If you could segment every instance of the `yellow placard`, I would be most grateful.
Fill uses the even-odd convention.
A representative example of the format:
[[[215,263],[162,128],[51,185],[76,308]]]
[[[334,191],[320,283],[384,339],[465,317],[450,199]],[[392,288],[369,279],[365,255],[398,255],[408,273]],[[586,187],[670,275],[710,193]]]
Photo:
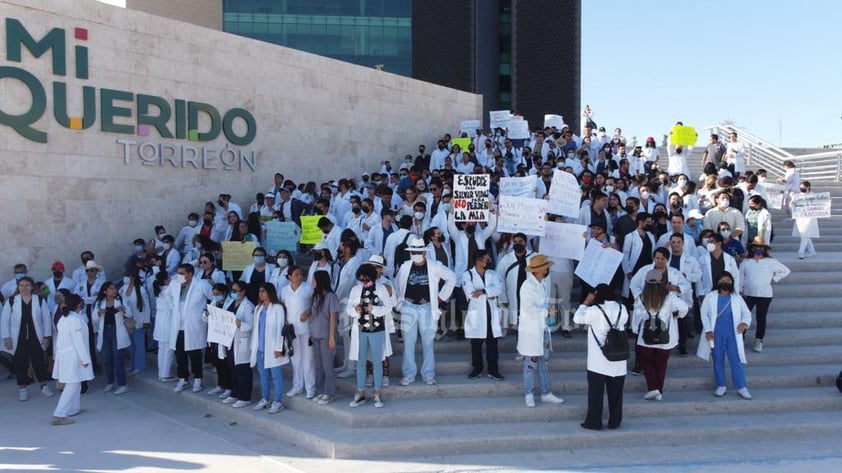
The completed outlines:
[[[468,146],[471,142],[471,138],[467,137],[465,138],[452,138],[451,140],[451,144],[454,145],[459,145],[462,152],[464,152],[468,151]]]
[[[242,271],[247,266],[253,263],[253,258],[252,254],[258,244],[253,241],[239,242],[241,241],[225,241],[221,243],[222,251],[223,271]]]
[[[300,244],[316,244],[323,240],[324,236],[323,232],[317,226],[319,220],[324,216],[320,215],[314,216],[300,216],[301,226],[301,233]]]
[[[698,135],[694,127],[676,125],[672,129],[670,135],[670,140],[673,145],[694,146],[697,141]]]

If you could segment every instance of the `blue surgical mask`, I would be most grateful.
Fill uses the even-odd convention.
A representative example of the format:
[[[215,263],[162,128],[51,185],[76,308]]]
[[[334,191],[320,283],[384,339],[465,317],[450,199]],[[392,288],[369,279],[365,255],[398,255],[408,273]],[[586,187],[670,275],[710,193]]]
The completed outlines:
[[[444,203],[440,206],[443,212],[449,212],[451,209],[451,204],[449,203]]]
[[[233,292],[229,294],[228,299],[228,300],[232,302],[238,299],[238,294],[235,292]]]
[[[212,299],[214,303],[218,303],[223,301],[223,296],[221,295],[214,295]]]
[[[126,277],[123,277],[123,284],[124,286],[128,286],[130,283],[130,279],[127,275]]]
[[[20,281],[22,278],[26,276],[26,273],[15,273],[15,280]]]
[[[254,256],[253,258],[254,264],[259,265],[261,265],[265,263],[265,256]]]
[[[134,247],[134,251],[139,253],[139,252],[143,251],[143,246],[141,245],[135,245]]]

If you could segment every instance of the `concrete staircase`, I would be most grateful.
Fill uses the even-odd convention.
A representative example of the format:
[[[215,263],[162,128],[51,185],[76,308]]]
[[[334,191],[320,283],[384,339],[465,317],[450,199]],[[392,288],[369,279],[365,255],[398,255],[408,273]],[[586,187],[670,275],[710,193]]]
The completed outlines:
[[[842,277],[842,219],[834,208],[834,218],[820,220],[821,239],[814,240],[818,254],[813,259],[796,259],[797,239],[790,236],[791,224],[780,211],[773,211],[776,234],[772,254],[793,270],[791,275],[776,285],[762,354],[747,349],[747,383],[755,399],[745,402],[731,390],[723,399],[712,396],[714,385],[711,365],[695,356],[670,358],[663,402],[644,401],[645,384],[642,377],[626,377],[623,426],[615,432],[593,432],[578,427],[586,412],[586,331],[575,331],[571,340],[555,335],[549,368],[552,391],[567,401],[561,405],[538,404],[534,409],[525,407],[522,392],[522,363],[514,361],[516,334],[511,334],[500,343],[500,368],[506,380],[466,379],[470,368],[470,350],[468,341],[436,342],[437,387],[418,382],[406,387],[399,386],[402,345],[393,338],[392,385],[382,391],[386,408],[376,410],[371,402],[353,410],[347,405],[356,389],[354,379],[338,380],[338,401],[322,407],[300,396],[283,400],[287,409],[275,417],[249,409],[235,410],[204,394],[171,393],[172,385],[161,384],[148,375],[138,378],[148,388],[196,407],[198,415],[210,414],[327,457],[368,459],[377,458],[406,461],[435,458],[456,462],[463,458],[487,455],[511,465],[526,464],[543,455],[558,461],[558,449],[584,449],[599,457],[599,449],[606,447],[649,448],[654,437],[674,444],[720,444],[731,438],[755,442],[759,447],[738,454],[759,459],[774,452],[775,446],[797,439],[804,441],[842,436],[842,397],[833,384],[842,364]],[[842,186],[824,183],[814,191],[830,190],[835,198],[842,197]],[[754,345],[754,326],[745,336],[746,347]],[[694,353],[698,338],[690,341],[690,353]],[[416,350],[420,364],[420,343]]]

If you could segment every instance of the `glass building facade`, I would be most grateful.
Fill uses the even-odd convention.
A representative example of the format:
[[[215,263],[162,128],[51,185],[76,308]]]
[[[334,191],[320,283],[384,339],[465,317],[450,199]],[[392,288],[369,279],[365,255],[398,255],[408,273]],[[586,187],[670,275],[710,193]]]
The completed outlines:
[[[412,0],[223,0],[223,31],[248,37],[368,67],[382,67],[384,71],[412,77]]]

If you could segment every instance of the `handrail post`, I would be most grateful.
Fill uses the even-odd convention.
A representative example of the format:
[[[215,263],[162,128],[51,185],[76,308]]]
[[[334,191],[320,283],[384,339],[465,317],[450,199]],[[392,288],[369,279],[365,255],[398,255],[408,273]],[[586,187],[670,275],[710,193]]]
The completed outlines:
[[[842,177],[842,153],[838,153],[836,157],[837,158],[836,163],[837,168],[836,171],[836,182],[840,182],[840,177]]]

